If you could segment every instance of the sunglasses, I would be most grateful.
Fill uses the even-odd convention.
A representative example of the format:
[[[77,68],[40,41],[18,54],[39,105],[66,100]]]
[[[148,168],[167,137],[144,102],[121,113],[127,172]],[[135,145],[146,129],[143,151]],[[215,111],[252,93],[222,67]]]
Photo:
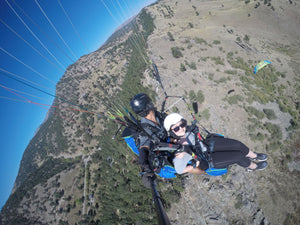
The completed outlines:
[[[179,128],[183,128],[186,127],[186,123],[184,120],[180,125],[173,128],[171,129],[175,132],[177,132],[181,129]]]

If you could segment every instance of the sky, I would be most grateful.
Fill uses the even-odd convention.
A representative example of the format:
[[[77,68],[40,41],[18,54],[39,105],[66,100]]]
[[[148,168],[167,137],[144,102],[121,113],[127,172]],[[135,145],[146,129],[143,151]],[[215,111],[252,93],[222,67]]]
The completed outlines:
[[[137,13],[145,6],[155,2],[155,0],[55,0],[48,1],[44,0],[0,0],[0,121],[0,209],[2,208],[11,193],[19,168],[23,153],[38,128],[45,118],[49,108],[53,101],[53,97],[45,92],[55,95],[55,85],[63,75],[67,67],[75,62],[82,56],[97,50],[107,39],[117,27]]]

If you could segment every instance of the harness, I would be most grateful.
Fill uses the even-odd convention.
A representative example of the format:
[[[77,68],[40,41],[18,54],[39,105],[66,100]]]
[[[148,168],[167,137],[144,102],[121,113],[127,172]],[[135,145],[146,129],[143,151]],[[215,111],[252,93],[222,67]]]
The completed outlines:
[[[157,125],[151,122],[146,121],[145,123],[141,122],[141,126],[143,129],[142,136],[144,133],[148,133],[145,135],[152,137],[148,139],[150,139],[151,143],[148,160],[151,167],[152,167],[153,171],[159,174],[162,168],[163,168],[167,165],[168,166],[172,166],[169,159],[173,156],[170,152],[175,151],[176,151],[178,147],[174,147],[174,145],[169,144],[167,139],[168,137],[167,133],[163,127],[163,116],[159,113],[157,111],[156,116],[157,121],[159,124]],[[165,143],[162,142],[165,141]]]
[[[204,170],[208,175],[215,176],[219,176],[227,173],[227,168],[215,168],[214,165],[212,157],[214,146],[214,140],[210,140],[214,137],[221,138],[225,137],[224,136],[219,134],[212,134],[210,133],[207,138],[203,142],[199,139],[197,135],[194,135],[195,139],[195,145],[193,145],[193,144],[189,138],[188,138],[191,133],[187,136],[187,140],[189,144],[189,145],[194,146],[193,150],[195,151],[192,154],[193,160],[191,164],[195,169],[198,158],[199,157],[205,162],[208,164],[208,169]]]
[[[148,160],[152,170],[161,177],[166,178],[174,178],[176,172],[171,162],[171,160],[176,152],[184,151],[192,155],[193,158],[190,163],[195,169],[196,163],[202,159],[202,162],[206,162],[209,168],[204,171],[209,175],[214,176],[218,176],[227,173],[227,168],[216,169],[213,164],[212,155],[214,147],[214,140],[211,140],[212,137],[217,137],[221,138],[224,136],[217,134],[209,134],[206,139],[202,139],[203,141],[200,140],[198,136],[191,131],[193,130],[191,127],[190,134],[186,137],[189,145],[185,146],[175,144],[171,144],[167,142],[167,134],[164,129],[161,129],[150,124],[146,123],[136,122],[138,123],[132,123],[131,126],[125,128],[122,136],[125,140],[130,148],[139,156],[138,148],[144,144],[139,142],[142,135],[148,137],[152,145],[151,147],[152,151],[148,151],[149,155]],[[189,136],[192,132],[195,138],[195,143],[192,143]],[[158,116],[159,122],[161,126],[162,118]],[[159,140],[166,140],[165,144]],[[132,130],[129,133],[128,130]]]
[[[141,126],[147,134],[151,136],[151,137],[155,139],[156,138],[160,138],[158,139],[163,140],[167,139],[167,133],[163,127],[163,123],[164,119],[166,116],[161,113],[157,112],[155,114],[156,120],[157,118],[158,125],[157,125],[151,121],[148,120],[143,122],[143,121],[140,122]],[[158,126],[159,124],[159,128]]]
[[[143,144],[141,138],[146,136],[147,140],[146,141],[150,141],[150,149],[152,149],[148,151],[148,158],[149,164],[151,168],[155,173],[164,178],[174,178],[176,172],[173,166],[170,162],[173,155],[169,152],[173,152],[177,151],[180,146],[167,143],[167,132],[163,128],[163,118],[160,113],[156,113],[156,117],[159,124],[158,126],[147,121],[140,121],[136,123],[130,123],[129,121],[129,126],[124,129],[122,136],[125,141],[130,148],[139,156],[139,148],[145,144],[145,142]],[[165,140],[165,143],[161,142],[161,141]]]

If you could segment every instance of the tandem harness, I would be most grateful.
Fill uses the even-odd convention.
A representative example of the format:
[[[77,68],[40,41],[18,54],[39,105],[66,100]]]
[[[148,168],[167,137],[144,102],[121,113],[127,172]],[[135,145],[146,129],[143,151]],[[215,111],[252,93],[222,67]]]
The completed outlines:
[[[154,150],[149,152],[150,157],[149,161],[151,161],[154,170],[157,174],[163,178],[175,178],[176,171],[168,158],[170,158],[172,153],[174,153],[179,150],[178,145],[173,145],[169,143],[160,143],[160,144],[164,144],[159,146],[158,142],[159,143],[158,139],[161,138],[163,134],[159,135],[159,138],[156,136],[155,138],[148,133],[153,133],[158,132],[152,126],[143,124],[139,123],[137,124],[133,123],[125,128],[123,132],[122,137],[126,142],[128,146],[135,154],[139,156],[139,149],[140,145],[139,136],[142,133],[146,134],[151,140],[157,141],[157,146],[155,146]],[[210,141],[212,137],[218,137],[222,139],[223,135],[209,133],[206,139],[203,141],[205,145],[197,138],[196,139],[194,154],[192,154],[193,158],[197,160],[197,156],[201,158],[208,163],[208,167],[210,167],[204,171],[209,175],[214,176],[219,176],[227,173],[227,168],[214,168],[212,160],[212,153],[214,145],[214,141]],[[207,148],[207,146],[210,151],[208,155]],[[191,163],[195,165],[192,160]],[[193,143],[188,143],[191,145]],[[148,132],[145,131],[148,130]]]
[[[196,166],[195,165],[195,161],[199,160],[198,158],[202,159],[202,160],[208,164],[208,168],[205,170],[206,174],[210,175],[211,176],[220,176],[225,174],[228,172],[227,168],[215,168],[214,165],[212,157],[214,146],[214,140],[212,140],[213,137],[222,138],[224,138],[224,136],[219,134],[209,133],[205,140],[203,142],[199,139],[197,135],[195,133],[195,143],[192,143],[189,137],[190,133],[187,138],[188,143],[192,146],[194,146],[193,151],[194,152],[192,155],[194,162],[192,165]]]
[[[153,142],[154,146],[153,151],[149,151],[149,157],[148,159],[154,172],[158,175],[163,178],[176,178],[176,172],[172,164],[168,161],[173,155],[169,152],[176,151],[178,147],[167,143],[160,143],[159,140],[167,138],[167,134],[163,131],[159,132],[158,128],[153,127],[145,123],[136,122],[138,124],[131,124],[125,128],[123,132],[122,137],[126,142],[128,146],[135,154],[139,156],[139,148],[144,144],[140,142],[140,138],[141,134],[145,135]],[[154,133],[159,135],[150,135]]]

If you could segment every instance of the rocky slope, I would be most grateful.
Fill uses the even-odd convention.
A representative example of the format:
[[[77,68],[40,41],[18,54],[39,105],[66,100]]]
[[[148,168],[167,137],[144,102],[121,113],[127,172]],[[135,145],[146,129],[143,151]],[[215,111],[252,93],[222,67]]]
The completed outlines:
[[[199,101],[198,121],[208,129],[242,141],[252,149],[269,155],[269,167],[263,171],[250,173],[237,166],[230,167],[228,174],[221,177],[187,175],[171,181],[160,180],[158,187],[162,196],[166,201],[167,212],[173,224],[299,224],[300,213],[299,198],[299,145],[300,77],[299,26],[300,16],[299,1],[236,1],[232,0],[218,1],[208,1],[184,0],[178,1],[164,0],[147,7],[139,16],[113,35],[99,50],[83,57],[68,69],[57,86],[57,96],[62,97],[53,104],[59,106],[41,127],[25,151],[14,191],[0,213],[0,224],[155,224],[156,220],[150,192],[141,185],[136,157],[127,148],[123,142],[111,140],[118,127],[116,123],[108,121],[109,113],[116,115],[133,95],[141,91],[150,93],[156,99],[158,108],[163,100],[163,93],[147,65],[150,58],[156,62],[165,88],[169,95],[183,95],[189,103]],[[186,106],[181,102],[172,107],[174,100],[170,98],[167,105],[171,111],[178,111],[190,119]],[[254,75],[253,68],[260,61],[266,59],[273,62]],[[71,107],[77,110],[67,110]]]

